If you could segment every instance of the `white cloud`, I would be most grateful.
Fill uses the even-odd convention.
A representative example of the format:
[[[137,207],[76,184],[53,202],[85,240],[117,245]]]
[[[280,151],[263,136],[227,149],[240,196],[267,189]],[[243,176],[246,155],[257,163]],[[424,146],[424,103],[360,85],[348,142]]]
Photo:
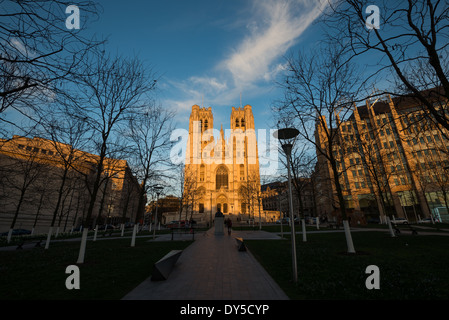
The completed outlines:
[[[188,79],[188,81],[189,81],[196,85],[200,85],[205,91],[209,91],[211,90],[220,92],[228,88],[226,82],[221,82],[217,79],[213,77],[201,77],[193,76]]]
[[[15,38],[11,38],[9,42],[10,46],[16,51],[17,51],[24,56],[30,58],[32,58],[36,56],[36,53],[28,48],[20,39]]]
[[[238,106],[241,92],[245,101],[271,90],[271,80],[285,68],[280,58],[294,45],[298,42],[299,38],[303,33],[319,16],[327,4],[327,0],[266,0],[262,1],[253,0],[252,14],[246,18],[246,22],[238,24],[245,34],[234,49],[230,49],[227,57],[217,63],[215,68],[206,75],[202,74],[179,81],[169,81],[169,85],[177,92],[176,97],[171,97],[166,103],[182,113],[190,112],[192,105],[217,106],[231,105]]]
[[[304,0],[298,0],[296,1],[259,1],[255,2],[255,6],[256,14],[252,17],[252,21],[248,23],[250,34],[246,36],[240,44],[225,61],[221,62],[221,67],[231,73],[235,86],[244,87],[267,77],[272,71],[272,64],[280,57],[297,41],[300,36],[321,13],[327,2]],[[278,68],[277,64],[274,69]]]

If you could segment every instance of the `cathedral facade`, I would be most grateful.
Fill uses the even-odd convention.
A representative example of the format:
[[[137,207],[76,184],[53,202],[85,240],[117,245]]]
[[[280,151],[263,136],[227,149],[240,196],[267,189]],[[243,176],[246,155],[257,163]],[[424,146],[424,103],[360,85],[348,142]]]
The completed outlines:
[[[245,221],[257,218],[262,210],[260,188],[260,179],[257,143],[254,125],[254,118],[251,106],[247,105],[242,108],[232,107],[230,123],[232,128],[224,130],[222,124],[220,130],[214,129],[214,120],[211,107],[205,108],[193,105],[189,121],[189,134],[186,151],[186,158],[184,176],[184,196],[187,213],[190,209],[191,217],[200,222],[212,222],[216,212],[220,211],[228,218],[235,221]]]

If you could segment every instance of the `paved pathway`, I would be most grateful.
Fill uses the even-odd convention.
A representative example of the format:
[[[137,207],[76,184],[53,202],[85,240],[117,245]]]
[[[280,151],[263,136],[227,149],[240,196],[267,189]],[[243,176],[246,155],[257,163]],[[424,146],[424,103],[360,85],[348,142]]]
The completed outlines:
[[[122,300],[285,300],[289,299],[276,283],[252,255],[249,251],[243,252],[238,251],[236,242],[234,237],[241,237],[245,239],[281,239],[276,235],[262,231],[233,231],[231,235],[227,235],[226,230],[224,235],[215,235],[213,228],[202,234],[195,235],[195,241],[184,250],[174,267],[168,279],[164,281],[151,281],[151,277],[147,279],[125,296]]]

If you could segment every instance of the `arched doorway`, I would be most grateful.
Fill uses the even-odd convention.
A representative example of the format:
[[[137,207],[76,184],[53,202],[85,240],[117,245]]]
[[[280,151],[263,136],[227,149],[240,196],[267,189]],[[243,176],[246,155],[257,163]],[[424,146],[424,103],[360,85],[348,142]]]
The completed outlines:
[[[218,196],[217,200],[216,201],[217,211],[221,211],[223,214],[227,214],[229,211],[229,209],[228,200],[226,196],[222,194],[223,195]]]

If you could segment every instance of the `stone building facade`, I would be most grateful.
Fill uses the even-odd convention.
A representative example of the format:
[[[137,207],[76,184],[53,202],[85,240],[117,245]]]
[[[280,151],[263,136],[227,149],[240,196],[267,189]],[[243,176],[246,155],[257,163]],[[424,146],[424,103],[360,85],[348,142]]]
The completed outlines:
[[[418,100],[412,96],[393,98],[386,95],[371,101],[367,100],[364,106],[354,106],[348,119],[341,119],[336,114],[336,122],[333,126],[338,138],[333,151],[338,161],[337,166],[347,208],[361,220],[376,219],[383,221],[386,215],[406,218],[411,222],[432,216],[437,219],[447,219],[447,211],[449,184],[448,176],[449,162],[449,136],[447,131],[436,123]],[[315,182],[318,194],[316,199],[319,215],[331,215],[338,211],[338,205],[332,171],[329,161],[317,150],[317,159]],[[317,148],[326,150],[327,142],[325,130],[330,130],[327,123],[325,127],[317,122],[316,133]],[[432,95],[432,90],[422,91],[431,99],[438,110],[447,112],[447,101],[437,94]]]
[[[0,140],[0,232],[7,232],[14,223],[14,228],[33,229],[37,232],[48,232],[48,228],[55,217],[54,226],[59,227],[61,232],[70,231],[72,227],[78,227],[85,215],[90,200],[88,189],[92,187],[94,172],[94,163],[98,156],[76,149],[69,145],[37,137],[31,138],[19,136],[14,136],[10,139]],[[92,223],[99,224],[116,224],[128,221],[134,222],[136,216],[140,186],[125,160],[113,159],[106,159],[103,180],[94,209]]]
[[[220,130],[214,129],[214,119],[211,107],[203,108],[193,105],[189,121],[189,133],[184,175],[184,196],[186,204],[186,211],[190,210],[193,218],[199,222],[212,222],[215,212],[220,211],[226,216],[233,220],[240,221],[251,219],[263,208],[260,203],[260,179],[257,143],[254,125],[254,118],[251,105],[247,105],[242,108],[232,107],[230,120],[231,128],[225,131],[222,124]]]

